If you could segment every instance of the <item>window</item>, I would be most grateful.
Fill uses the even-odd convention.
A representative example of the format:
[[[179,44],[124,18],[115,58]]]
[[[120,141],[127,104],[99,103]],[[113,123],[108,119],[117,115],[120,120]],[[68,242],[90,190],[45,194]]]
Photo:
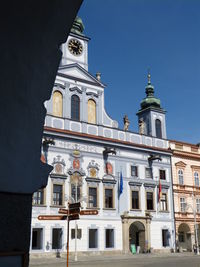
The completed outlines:
[[[153,192],[146,192],[147,207],[147,210],[153,210],[154,206],[153,208]]]
[[[62,228],[53,228],[52,231],[52,249],[61,249],[62,247],[62,235],[63,233]]]
[[[82,229],[77,229],[77,238],[80,239],[82,238]],[[71,239],[75,239],[75,229],[71,229]]]
[[[94,100],[90,99],[88,101],[88,123],[91,123],[96,124],[96,102]]]
[[[194,178],[195,186],[198,186],[199,188],[199,176],[198,172],[194,172]]]
[[[105,189],[105,208],[113,208],[113,189]]]
[[[33,205],[43,205],[44,203],[44,189],[39,189],[38,191],[33,194]]]
[[[55,116],[62,117],[63,113],[62,115],[63,111],[63,98],[62,94],[58,91],[55,91],[53,94],[53,115]]]
[[[186,204],[185,199],[186,198],[182,197],[180,199],[180,204],[181,212],[186,212]]]
[[[166,180],[166,171],[164,170],[159,170],[160,178],[160,179],[165,180]]]
[[[80,195],[80,190],[81,192],[80,187],[82,186],[78,185],[77,186],[77,190],[76,188],[76,184],[73,184],[72,182],[71,187],[71,196],[76,203],[77,200],[78,202],[81,196]],[[77,193],[77,197],[76,195]]]
[[[170,234],[168,230],[163,229],[162,232],[162,246],[164,247],[168,247],[169,246],[169,242]]]
[[[139,209],[139,192],[137,191],[132,191],[132,209]]]
[[[106,248],[114,248],[114,229],[107,229],[105,230],[106,240]]]
[[[199,213],[200,213],[200,199],[196,199],[196,212]]]
[[[163,211],[167,211],[167,194],[166,193],[162,193],[162,196],[160,200],[160,210]]]
[[[178,170],[178,176],[179,184],[181,185],[185,184],[184,183],[183,170],[182,169]]]
[[[71,119],[74,120],[80,121],[80,98],[76,95],[72,95],[71,100]]]
[[[41,228],[33,228],[32,233],[32,250],[39,250],[43,248],[42,241],[43,243],[43,229]]]
[[[94,248],[98,248],[98,229],[89,229],[89,248],[94,249]]]
[[[131,176],[133,176],[137,177],[138,175],[138,167],[136,166],[131,166]]]
[[[53,187],[53,205],[62,205],[63,203],[63,187],[62,185],[58,185],[54,184]]]
[[[148,178],[152,178],[152,169],[150,168],[145,168],[145,177]]]
[[[90,209],[91,208],[97,207],[97,188],[89,187],[89,201],[88,205]]]
[[[179,232],[179,235],[178,236],[179,242],[185,242],[184,233],[185,232]]]
[[[158,119],[157,118],[155,122],[156,132],[156,137],[158,138],[162,138],[162,132],[161,125],[161,121]]]

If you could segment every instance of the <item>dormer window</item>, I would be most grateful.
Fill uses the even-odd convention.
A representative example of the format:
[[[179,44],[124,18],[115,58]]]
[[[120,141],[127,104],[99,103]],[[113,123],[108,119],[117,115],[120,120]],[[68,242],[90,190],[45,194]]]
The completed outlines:
[[[76,95],[72,95],[71,100],[71,119],[73,120],[80,121],[80,98]]]
[[[96,124],[96,103],[93,99],[89,99],[88,102],[88,123]]]

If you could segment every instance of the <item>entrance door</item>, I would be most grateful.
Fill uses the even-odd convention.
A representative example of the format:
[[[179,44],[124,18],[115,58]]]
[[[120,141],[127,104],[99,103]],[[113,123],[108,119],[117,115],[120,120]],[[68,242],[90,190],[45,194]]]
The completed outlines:
[[[138,221],[132,223],[129,228],[129,247],[131,252],[131,245],[135,245],[137,250],[138,245],[140,248],[140,252],[144,252],[145,246],[145,229],[144,224]]]

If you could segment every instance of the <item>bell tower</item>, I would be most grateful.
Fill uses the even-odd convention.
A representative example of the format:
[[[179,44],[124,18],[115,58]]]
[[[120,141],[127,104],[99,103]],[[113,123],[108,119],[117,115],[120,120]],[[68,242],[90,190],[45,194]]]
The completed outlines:
[[[66,42],[62,46],[62,50],[63,54],[61,64],[61,66],[64,66],[70,64],[76,63],[88,71],[88,41],[91,39],[84,35],[84,26],[81,18],[80,17],[76,17],[74,21],[72,26],[71,31]]]
[[[140,105],[141,107],[137,114],[138,118],[139,128],[139,133],[159,138],[167,139],[166,132],[166,121],[165,116],[166,112],[161,106],[160,99],[156,98],[154,95],[154,87],[151,83],[151,76],[149,72],[148,75],[148,83],[146,87],[146,97],[141,101]]]

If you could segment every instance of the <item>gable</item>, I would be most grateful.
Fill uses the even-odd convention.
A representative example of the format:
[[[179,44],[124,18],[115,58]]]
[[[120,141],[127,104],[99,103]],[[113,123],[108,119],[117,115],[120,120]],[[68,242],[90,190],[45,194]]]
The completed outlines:
[[[77,64],[71,64],[64,66],[60,67],[58,72],[58,76],[60,75],[64,77],[73,79],[85,82],[98,86],[105,87],[105,85],[99,81],[92,75],[79,65]]]
[[[188,164],[183,163],[185,162],[180,161],[176,163],[175,162],[175,166],[185,168],[185,166]]]

